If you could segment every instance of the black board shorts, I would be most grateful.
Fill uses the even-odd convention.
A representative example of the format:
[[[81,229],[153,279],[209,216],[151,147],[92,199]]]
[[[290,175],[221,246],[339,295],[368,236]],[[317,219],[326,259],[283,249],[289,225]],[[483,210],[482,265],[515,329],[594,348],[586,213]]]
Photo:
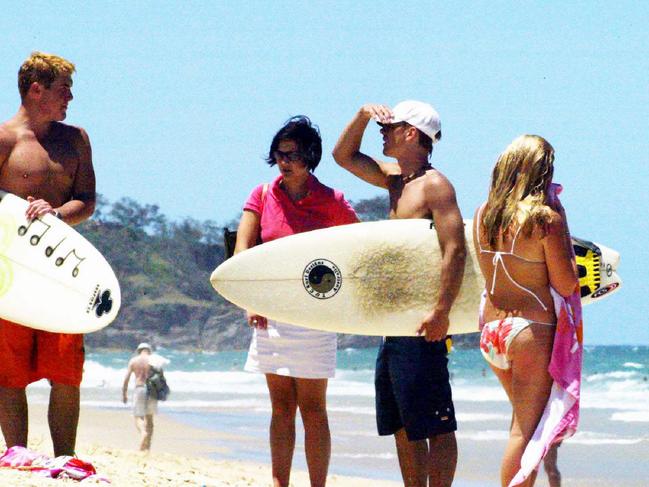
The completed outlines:
[[[428,342],[422,337],[387,337],[381,345],[377,358],[375,376],[377,428],[379,435],[391,435],[404,427],[409,441],[416,441],[455,431],[457,428],[448,371],[447,351],[445,342]]]

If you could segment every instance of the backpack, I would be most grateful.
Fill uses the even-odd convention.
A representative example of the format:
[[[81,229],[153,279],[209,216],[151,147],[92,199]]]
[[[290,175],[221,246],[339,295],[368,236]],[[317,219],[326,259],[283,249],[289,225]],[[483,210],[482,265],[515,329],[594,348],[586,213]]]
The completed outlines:
[[[162,369],[156,367],[150,366],[149,374],[146,383],[147,397],[163,401],[167,400],[170,390],[168,386]]]

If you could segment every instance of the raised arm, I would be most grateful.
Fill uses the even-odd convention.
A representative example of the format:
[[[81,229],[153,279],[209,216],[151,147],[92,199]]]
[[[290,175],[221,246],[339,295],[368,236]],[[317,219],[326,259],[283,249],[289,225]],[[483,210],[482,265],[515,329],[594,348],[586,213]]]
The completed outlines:
[[[370,120],[374,119],[383,122],[389,122],[392,117],[391,109],[383,105],[367,104],[362,106],[342,132],[333,150],[332,154],[336,162],[342,167],[358,177],[373,185],[384,188],[388,188],[388,178],[389,170],[384,166],[388,165],[360,152],[360,149],[364,132]]]
[[[464,235],[464,227],[462,217],[457,203],[454,189],[448,180],[440,175],[432,175],[427,182],[427,203],[432,213],[442,255],[442,263],[440,275],[438,300],[434,305],[432,310],[423,321],[419,330],[420,334],[425,333],[426,341],[435,341],[442,340],[447,336],[449,325],[449,314],[452,306],[459,292],[463,276],[467,251]]]

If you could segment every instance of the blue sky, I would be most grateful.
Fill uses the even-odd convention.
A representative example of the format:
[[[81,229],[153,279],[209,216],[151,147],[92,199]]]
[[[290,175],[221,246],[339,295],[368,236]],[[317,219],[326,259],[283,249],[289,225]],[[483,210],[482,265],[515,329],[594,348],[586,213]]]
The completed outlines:
[[[441,116],[444,137],[435,149],[432,162],[454,182],[462,212],[467,219],[486,194],[490,171],[499,152],[519,133],[535,133],[546,137],[557,149],[555,180],[565,186],[563,199],[574,235],[601,242],[621,252],[624,287],[618,294],[585,310],[587,344],[649,344],[649,305],[645,295],[649,273],[646,248],[649,175],[646,123],[649,118],[649,8],[645,2],[406,2],[369,1],[311,2],[94,2],[33,2],[12,5],[0,18],[4,42],[0,44],[0,119],[10,118],[18,108],[16,70],[32,49],[57,53],[75,62],[78,70],[67,122],[85,127],[91,137],[99,191],[112,202],[126,195],[143,203],[155,203],[171,218],[191,217],[226,222],[234,218],[253,186],[276,176],[261,160],[276,130],[290,115],[307,114],[321,127],[325,154],[316,175],[325,183],[343,190],[349,199],[357,200],[382,194],[337,167],[329,154],[342,128],[364,102],[394,104],[404,99],[420,99],[434,104]],[[364,142],[365,152],[380,154],[378,129],[370,128]]]

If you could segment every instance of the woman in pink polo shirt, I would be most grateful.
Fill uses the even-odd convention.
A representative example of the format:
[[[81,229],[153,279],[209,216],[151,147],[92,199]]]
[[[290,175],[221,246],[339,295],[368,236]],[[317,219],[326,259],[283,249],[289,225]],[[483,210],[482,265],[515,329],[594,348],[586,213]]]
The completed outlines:
[[[334,377],[336,361],[336,334],[312,330],[270,320],[258,315],[248,312],[247,319],[254,332],[244,370],[265,374],[272,406],[272,417],[270,427],[270,442],[274,485],[288,486],[295,440],[295,416],[299,407],[305,430],[305,452],[312,487],[325,485],[330,455],[330,436],[326,407],[326,393],[328,378]],[[316,126],[304,115],[290,118],[273,138],[266,162],[272,166],[277,164],[280,174],[273,182],[256,186],[245,204],[237,235],[235,254],[256,245],[259,236],[265,242],[297,233],[333,226],[358,222],[357,216],[341,192],[323,185],[312,173],[320,162],[322,151],[321,137]]]

